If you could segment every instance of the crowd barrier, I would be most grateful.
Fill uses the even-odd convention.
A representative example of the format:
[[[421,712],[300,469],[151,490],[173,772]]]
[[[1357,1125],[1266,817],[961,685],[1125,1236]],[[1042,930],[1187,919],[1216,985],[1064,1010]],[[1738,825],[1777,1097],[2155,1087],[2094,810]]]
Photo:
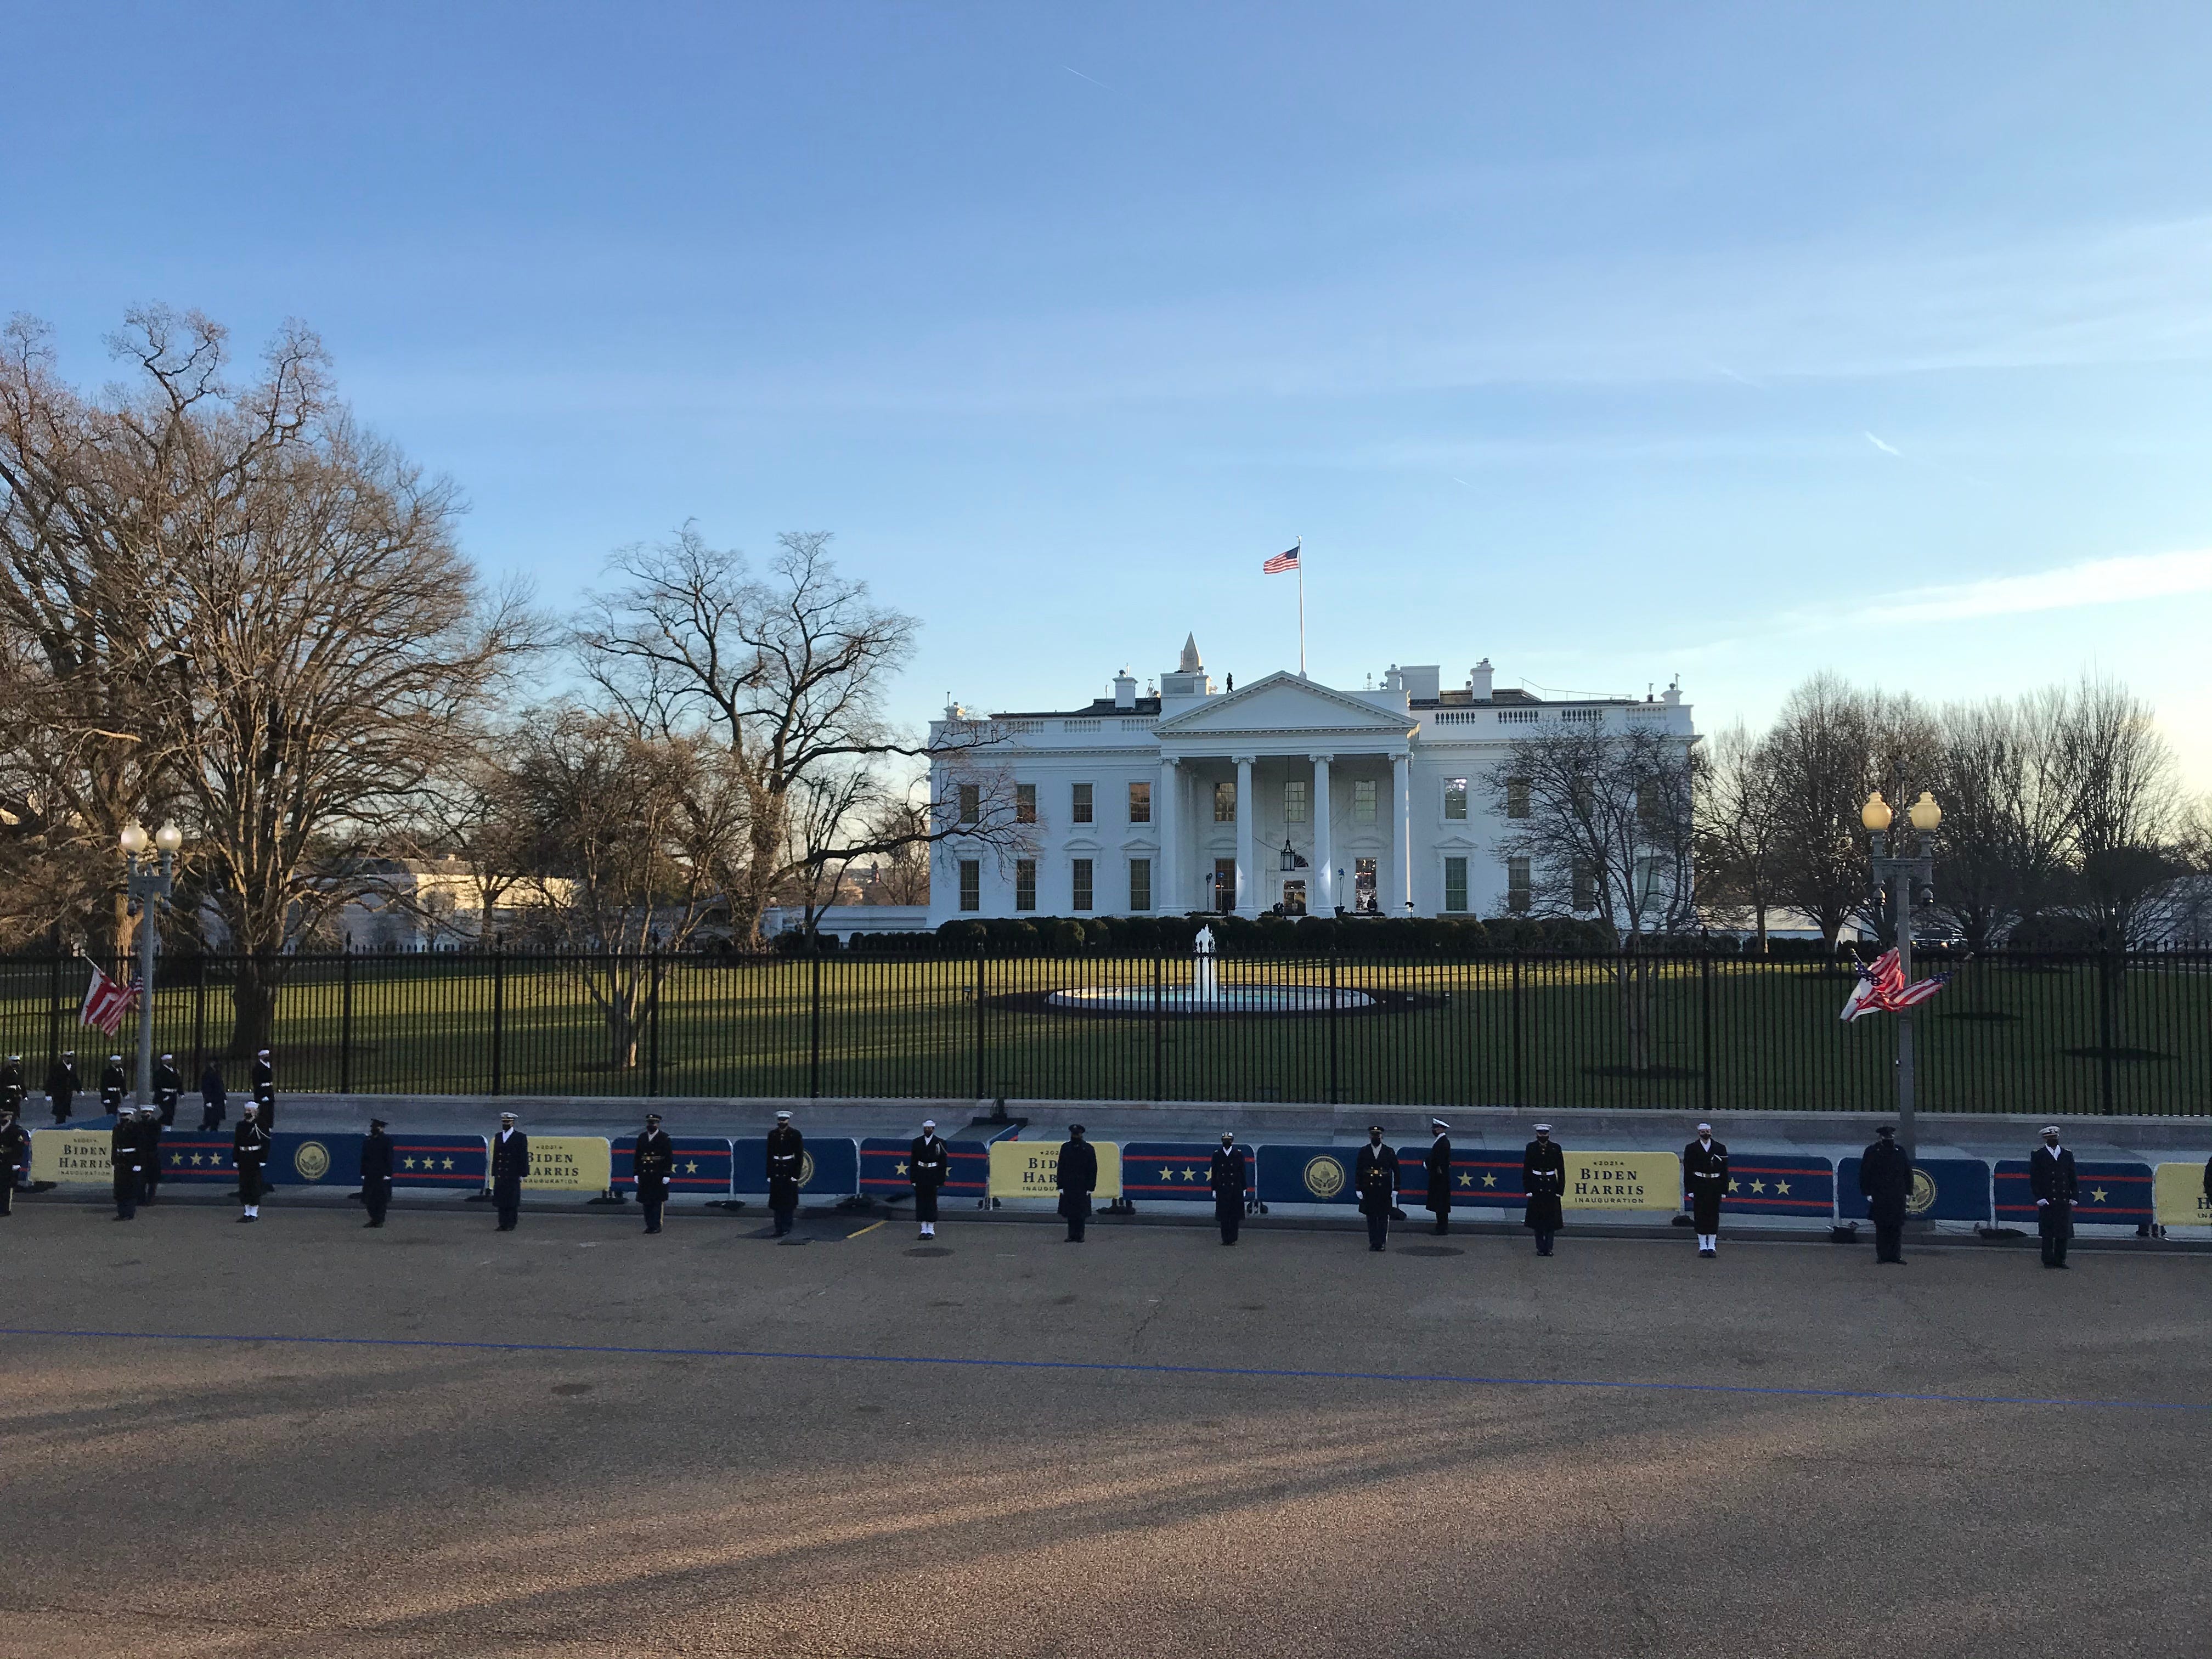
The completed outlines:
[[[1862,1220],[1868,1209],[1857,1187],[1861,1158],[1740,1152],[1733,1157],[1724,1214]],[[2076,1221],[2122,1225],[2212,1226],[2201,1163],[2080,1162]],[[1916,1164],[1907,1212],[1916,1218],[2033,1226],[2037,1215],[2026,1159],[1927,1158]],[[1583,1151],[1566,1148],[1565,1211],[1675,1211],[1682,1202],[1680,1159],[1674,1152]],[[1094,1199],[1212,1204],[1211,1159],[1218,1142],[1093,1142],[1101,1166]],[[1272,1143],[1243,1146],[1250,1174],[1245,1196],[1268,1204],[1355,1205],[1356,1145]],[[1021,1141],[1011,1127],[991,1140],[951,1140],[946,1199],[1054,1198],[1059,1140]],[[896,1199],[910,1194],[909,1139],[819,1138],[807,1139],[802,1193],[819,1198],[863,1193]],[[528,1191],[593,1193],[634,1190],[633,1137],[532,1136]],[[707,1198],[766,1191],[766,1138],[674,1137],[673,1192]],[[404,1133],[393,1136],[394,1185],[476,1191],[488,1183],[488,1138]],[[360,1133],[277,1131],[264,1175],[271,1186],[359,1187]],[[32,1130],[32,1181],[105,1187],[112,1182],[109,1124],[93,1122]],[[1517,1210],[1525,1205],[1520,1153],[1504,1149],[1455,1148],[1450,1166],[1454,1208]],[[170,1129],[161,1142],[164,1184],[234,1186],[230,1133]],[[1399,1145],[1398,1205],[1411,1210],[1425,1206],[1427,1144]]]

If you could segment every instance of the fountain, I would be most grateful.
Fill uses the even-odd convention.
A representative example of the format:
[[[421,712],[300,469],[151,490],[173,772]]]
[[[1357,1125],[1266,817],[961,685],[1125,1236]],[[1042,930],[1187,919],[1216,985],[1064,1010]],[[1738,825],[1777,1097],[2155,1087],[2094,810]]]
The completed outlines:
[[[1048,1006],[1073,1012],[1149,1015],[1154,1012],[1178,1016],[1232,1014],[1298,1015],[1358,1009],[1374,1007],[1376,1000],[1364,992],[1341,988],[1264,986],[1222,986],[1218,974],[1217,945],[1211,927],[1203,927],[1194,940],[1191,982],[1188,987],[1085,988],[1054,992],[1048,999]]]

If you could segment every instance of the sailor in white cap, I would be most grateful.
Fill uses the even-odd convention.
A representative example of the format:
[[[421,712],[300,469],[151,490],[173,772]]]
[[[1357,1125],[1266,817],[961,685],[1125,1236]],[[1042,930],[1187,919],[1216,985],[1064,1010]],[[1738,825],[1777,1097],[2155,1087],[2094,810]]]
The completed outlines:
[[[113,1115],[119,1110],[128,1083],[120,1054],[115,1054],[110,1056],[102,1072],[100,1081],[100,1099],[103,1113]]]
[[[673,1176],[673,1141],[662,1127],[661,1114],[648,1113],[633,1146],[633,1177],[644,1222],[643,1232],[649,1235],[660,1233],[669,1184]]]
[[[501,1113],[500,1130],[492,1139],[489,1175],[498,1218],[497,1231],[514,1231],[518,1224],[522,1184],[529,1172],[529,1146],[527,1135],[519,1128],[515,1113],[509,1111]]]
[[[1729,1161],[1726,1146],[1714,1139],[1710,1122],[1697,1125],[1697,1137],[1686,1145],[1681,1158],[1686,1200],[1692,1211],[1700,1258],[1716,1257],[1721,1205],[1729,1188]]]
[[[1217,1223],[1224,1245],[1234,1245],[1238,1240],[1247,1189],[1250,1187],[1249,1161],[1246,1152],[1237,1146],[1233,1129],[1222,1132],[1219,1148],[1212,1154],[1208,1182],[1215,1200]]]
[[[260,1116],[264,1127],[273,1130],[276,1115],[276,1107],[271,1051],[265,1048],[258,1051],[252,1073],[252,1097],[260,1108]]]
[[[2071,1212],[2080,1189],[2073,1152],[2061,1146],[2061,1129],[2052,1123],[2042,1130],[2042,1142],[2031,1155],[2029,1169],[2031,1189],[2037,1204],[2042,1262],[2046,1268],[2068,1268],[2067,1249],[2071,1232]]]
[[[1425,1158],[1426,1188],[1426,1206],[1434,1216],[1434,1233],[1441,1235],[1448,1234],[1453,1199],[1452,1147],[1449,1137],[1449,1123],[1438,1116],[1431,1118],[1433,1139]]]
[[[1555,1234],[1562,1226],[1562,1203],[1565,1187],[1564,1151],[1551,1139],[1552,1125],[1540,1122],[1534,1126],[1535,1138],[1524,1147],[1522,1183],[1526,1204],[1523,1224],[1534,1233],[1539,1256],[1552,1256]]]
[[[920,1239],[933,1239],[938,1217],[939,1191],[950,1176],[949,1147],[938,1134],[934,1120],[924,1120],[921,1134],[911,1142],[906,1171],[911,1182]]]
[[[775,1126],[767,1135],[765,1161],[770,1207],[775,1237],[781,1237],[793,1231],[803,1181],[805,1156],[803,1135],[793,1127],[790,1110],[778,1110]]]
[[[175,1066],[173,1054],[164,1054],[160,1056],[153,1074],[154,1103],[158,1110],[160,1122],[165,1127],[173,1127],[177,1105],[183,1091],[184,1080]]]

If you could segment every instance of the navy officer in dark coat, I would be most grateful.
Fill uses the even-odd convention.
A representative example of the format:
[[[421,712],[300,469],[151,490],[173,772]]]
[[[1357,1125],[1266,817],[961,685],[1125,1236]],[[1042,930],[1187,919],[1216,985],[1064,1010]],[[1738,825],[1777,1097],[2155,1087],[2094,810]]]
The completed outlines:
[[[1070,1124],[1069,1139],[1061,1146],[1057,1161],[1056,1182],[1060,1194],[1058,1211],[1069,1224],[1066,1242],[1082,1242],[1091,1206],[1091,1196],[1097,1184],[1097,1158],[1096,1150],[1085,1138],[1084,1125]]]
[[[633,1147],[633,1174],[647,1235],[662,1232],[663,1214],[673,1170],[672,1140],[661,1127],[662,1119],[659,1113],[649,1113]]]
[[[393,1142],[386,1133],[386,1121],[372,1116],[360,1151],[360,1168],[362,1200],[368,1217],[365,1226],[374,1228],[384,1226],[392,1189],[393,1176]]]
[[[497,1231],[514,1231],[518,1224],[522,1186],[529,1172],[529,1137],[518,1127],[516,1114],[502,1112],[500,1130],[491,1141],[489,1176],[498,1218]]]
[[[1900,1237],[1913,1179],[1911,1161],[1896,1140],[1893,1125],[1879,1126],[1876,1142],[1868,1146],[1862,1156],[1858,1180],[1875,1229],[1877,1264],[1903,1264]]]
[[[2043,1129],[2043,1142],[2031,1155],[2029,1170],[2031,1189],[2037,1203],[2042,1261],[2045,1267],[2067,1268],[2067,1249],[2072,1229],[2072,1209],[2079,1191],[2074,1154],[2061,1146],[2061,1131],[2055,1123]]]
[[[1721,1206],[1729,1187],[1729,1161],[1726,1146],[1714,1139],[1710,1123],[1697,1125],[1697,1138],[1686,1145],[1682,1156],[1682,1170],[1686,1195],[1692,1209],[1699,1257],[1716,1257]]]
[[[1540,1123],[1534,1125],[1535,1138],[1524,1147],[1522,1185],[1526,1198],[1524,1225],[1534,1233],[1539,1256],[1552,1256],[1555,1234],[1562,1227],[1562,1201],[1565,1186],[1564,1151],[1550,1139],[1551,1125]]]
[[[1370,1125],[1369,1144],[1359,1150],[1355,1164],[1354,1183],[1360,1210],[1367,1219],[1370,1250],[1383,1251],[1399,1183],[1399,1161],[1395,1149],[1384,1144],[1382,1126]]]
[[[1448,1234],[1452,1205],[1452,1147],[1449,1137],[1449,1125],[1443,1119],[1432,1117],[1431,1125],[1434,1139],[1425,1158],[1426,1206],[1434,1217],[1434,1231],[1438,1235]]]
[[[1217,1222],[1224,1245],[1234,1245],[1237,1241],[1249,1182],[1249,1161],[1245,1152],[1236,1146],[1234,1131],[1224,1131],[1219,1148],[1212,1154],[1209,1183],[1214,1198]]]

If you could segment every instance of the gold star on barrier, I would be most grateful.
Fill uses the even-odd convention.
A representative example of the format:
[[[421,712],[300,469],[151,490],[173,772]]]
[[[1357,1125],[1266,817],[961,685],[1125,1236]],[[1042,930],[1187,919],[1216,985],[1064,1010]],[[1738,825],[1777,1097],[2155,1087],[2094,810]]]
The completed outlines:
[[[1495,1188],[1498,1181],[1494,1174],[1486,1174],[1483,1177],[1483,1183],[1486,1188]]]
[[[1789,1184],[1784,1181],[1778,1180],[1775,1184],[1775,1190],[1778,1195],[1787,1196],[1790,1191]]]
[[[1159,1170],[1159,1179],[1164,1182],[1172,1180],[1174,1172],[1171,1167],[1164,1166]]]
[[[1184,1172],[1184,1177],[1187,1182],[1195,1182],[1198,1177],[1194,1167],[1186,1166]]]
[[[416,1167],[416,1159],[411,1157],[403,1158],[404,1168],[411,1170]]]
[[[1765,1190],[1765,1185],[1763,1181],[1754,1180],[1751,1185],[1751,1189],[1753,1194],[1763,1194]]]
[[[685,1174],[696,1174],[698,1168],[697,1164],[694,1161],[687,1161],[684,1166]]]
[[[1473,1178],[1470,1175],[1462,1173],[1458,1177],[1459,1184],[1462,1187],[1471,1187]]]
[[[2093,1202],[2102,1203],[2106,1201],[2107,1197],[2107,1189],[2100,1188],[2093,1188],[2090,1196]]]
[[[444,1159],[442,1166],[446,1170],[452,1170],[455,1166],[455,1160],[449,1157]]]
[[[1729,1182],[1727,1190],[1732,1194],[1739,1190],[1741,1184],[1732,1177]]]
[[[908,1166],[907,1163],[900,1162],[895,1165],[895,1175],[904,1176],[908,1173]]]

